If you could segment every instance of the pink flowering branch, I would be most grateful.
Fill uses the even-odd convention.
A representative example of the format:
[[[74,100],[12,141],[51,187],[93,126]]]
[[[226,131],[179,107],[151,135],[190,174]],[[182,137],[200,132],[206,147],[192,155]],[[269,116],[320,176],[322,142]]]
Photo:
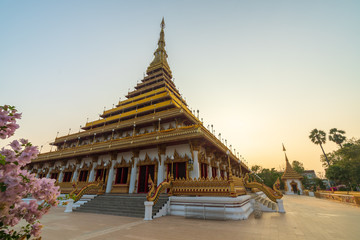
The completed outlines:
[[[57,198],[59,194],[59,187],[55,186],[55,180],[45,178],[39,179],[34,175],[23,169],[25,165],[29,164],[31,160],[36,158],[39,152],[37,147],[32,145],[26,139],[22,139],[13,141],[9,144],[10,148],[2,148],[0,151],[0,239],[18,239],[26,237],[27,239],[32,236],[39,237],[42,226],[38,221],[41,217],[49,211],[50,207],[58,204]],[[21,114],[12,106],[0,106],[0,138],[5,139],[13,135],[19,126],[15,121],[21,118]],[[18,224],[21,218],[30,223],[19,232],[14,231],[13,227]],[[33,200],[27,203],[21,199],[32,195]]]

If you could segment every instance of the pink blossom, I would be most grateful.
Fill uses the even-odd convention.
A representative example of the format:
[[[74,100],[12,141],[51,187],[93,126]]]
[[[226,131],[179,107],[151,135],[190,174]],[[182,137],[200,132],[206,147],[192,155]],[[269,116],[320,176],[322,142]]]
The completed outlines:
[[[22,145],[26,145],[28,142],[28,140],[22,138],[19,140]]]
[[[6,186],[6,190],[0,193],[0,220],[3,224],[0,229],[4,234],[7,227],[13,227],[18,224],[22,218],[32,225],[30,234],[36,237],[40,235],[40,231],[43,226],[39,223],[34,223],[49,211],[50,207],[58,204],[57,199],[59,192],[59,187],[54,186],[54,180],[45,178],[41,179],[37,179],[34,175],[23,169],[26,164],[30,163],[32,159],[36,158],[38,154],[38,148],[30,145],[28,141],[24,139],[20,139],[19,141],[15,140],[9,144],[12,149],[1,148],[0,154],[5,157],[5,165],[0,164],[0,182]],[[15,130],[19,127],[16,122],[21,116],[13,107],[5,106],[0,106],[0,138],[4,139],[14,134]],[[21,199],[29,195],[36,199],[26,203]],[[41,205],[38,205],[37,201],[42,201]],[[10,234],[13,229],[8,232]]]
[[[36,224],[32,225],[32,229],[30,233],[32,235],[36,237],[38,237],[40,234],[42,227],[44,226],[39,223],[34,223]]]
[[[14,140],[14,141],[10,143],[10,145],[14,151],[20,151],[21,150],[21,146],[20,143],[16,140]]]

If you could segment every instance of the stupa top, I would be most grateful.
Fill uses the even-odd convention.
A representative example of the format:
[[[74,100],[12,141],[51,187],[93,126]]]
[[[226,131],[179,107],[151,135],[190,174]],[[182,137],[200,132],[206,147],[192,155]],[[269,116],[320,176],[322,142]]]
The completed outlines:
[[[165,49],[165,39],[164,35],[165,22],[163,17],[160,25],[161,27],[160,36],[158,42],[158,46],[154,53],[154,58],[147,69],[146,73],[149,75],[154,72],[161,69],[165,70],[169,75],[172,79],[172,76],[170,68],[168,64],[167,59],[168,56]]]

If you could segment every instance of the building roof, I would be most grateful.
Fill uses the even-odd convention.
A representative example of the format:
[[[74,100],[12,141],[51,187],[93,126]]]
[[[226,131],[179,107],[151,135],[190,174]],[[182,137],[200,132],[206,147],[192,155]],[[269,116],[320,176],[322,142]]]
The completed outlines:
[[[288,160],[286,153],[285,152],[286,167],[284,172],[281,178],[282,180],[287,179],[302,179],[303,177],[303,176],[296,172],[291,166],[291,165]]]
[[[317,178],[316,174],[314,170],[306,170],[301,174],[307,176],[309,178]]]
[[[201,145],[205,148],[215,147],[214,154],[226,155],[227,151],[232,150],[211,132],[203,126],[203,122],[199,118],[199,111],[197,115],[191,110],[175,85],[170,68],[166,59],[168,58],[165,48],[165,32],[164,34],[165,23],[163,18],[161,25],[161,29],[157,48],[154,53],[154,58],[147,69],[145,77],[136,85],[134,90],[128,93],[125,100],[119,101],[117,105],[108,110],[104,111],[100,115],[98,120],[88,122],[81,128],[83,131],[58,137],[50,144],[57,147],[56,151],[52,151],[41,154],[31,162],[45,162],[56,161],[60,159],[80,158],[86,156],[94,156],[105,153],[115,153],[119,151],[139,150],[143,148],[158,147],[164,144],[172,144],[187,143]],[[243,166],[244,169],[248,169],[245,163],[241,162],[236,154],[230,151],[230,160],[234,163]],[[160,125],[165,123],[169,123],[166,130]],[[153,129],[144,129],[149,126]],[[140,132],[141,128],[146,130]]]

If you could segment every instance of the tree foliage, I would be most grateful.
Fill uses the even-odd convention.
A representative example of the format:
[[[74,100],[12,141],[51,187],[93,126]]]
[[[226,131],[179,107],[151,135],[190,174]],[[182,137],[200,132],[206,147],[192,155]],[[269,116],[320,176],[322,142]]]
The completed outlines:
[[[304,164],[298,161],[294,160],[292,163],[292,167],[297,173],[302,174],[303,174],[305,170],[303,165]]]
[[[331,165],[327,168],[326,173],[326,177],[334,182],[338,185],[342,184],[347,186],[349,189],[353,189],[354,187],[358,187],[360,183],[360,139],[356,140],[355,139],[351,139],[344,144],[343,147],[329,154],[329,158]]]
[[[255,166],[259,167],[258,169],[260,169],[257,173],[258,176],[262,179],[264,184],[272,188],[273,186],[273,185],[278,178],[280,178],[281,181],[281,177],[282,173],[274,169],[276,168],[273,168],[269,169],[260,167],[261,166],[255,165],[254,168]],[[281,182],[280,188],[284,189],[283,188],[283,183]]]
[[[346,139],[346,137],[342,134],[345,134],[345,131],[336,129],[337,128],[332,128],[331,130],[330,128],[329,135],[329,140],[334,142],[340,146],[340,148],[342,148],[342,144]]]
[[[262,168],[260,165],[254,165],[251,167],[251,171],[257,174],[261,172]]]
[[[329,167],[330,165],[330,163],[322,146],[322,144],[325,144],[326,142],[326,133],[324,131],[320,130],[319,130],[315,128],[310,133],[309,137],[312,142],[317,145],[320,145],[321,148],[325,157],[326,161],[328,164]]]

